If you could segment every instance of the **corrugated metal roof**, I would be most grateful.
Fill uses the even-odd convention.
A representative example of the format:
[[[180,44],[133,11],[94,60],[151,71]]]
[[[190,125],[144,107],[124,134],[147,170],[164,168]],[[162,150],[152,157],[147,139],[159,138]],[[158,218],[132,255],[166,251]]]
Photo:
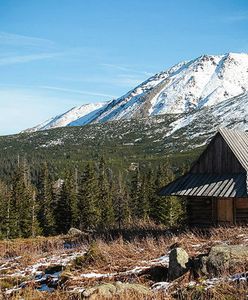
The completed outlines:
[[[248,132],[244,132],[235,130],[230,130],[225,128],[221,128],[218,130],[221,135],[239,161],[243,167],[248,173]]]
[[[165,196],[173,195],[182,196],[193,196],[226,197],[248,197],[247,193],[248,189],[248,132],[243,132],[235,130],[231,130],[224,128],[218,129],[218,131],[242,166],[246,172],[238,174],[207,174],[209,173],[202,174],[198,174],[190,172],[171,183],[160,190],[159,194]]]
[[[221,175],[213,174],[197,174],[189,173],[184,175],[160,190],[159,194],[162,196],[167,196],[171,195],[180,196],[195,196],[218,197],[239,197],[237,198],[247,197],[246,178],[246,173],[238,174]]]

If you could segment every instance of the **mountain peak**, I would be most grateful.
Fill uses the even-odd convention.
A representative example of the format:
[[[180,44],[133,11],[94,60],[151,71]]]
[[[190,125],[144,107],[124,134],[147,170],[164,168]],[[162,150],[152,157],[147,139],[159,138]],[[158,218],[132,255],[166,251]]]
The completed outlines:
[[[248,90],[248,53],[233,53],[231,52],[223,55],[202,55],[195,59],[178,63],[167,70],[156,74],[145,81],[124,95],[119,98],[109,102],[89,104],[74,108],[67,112],[31,129],[33,131],[65,126],[75,126],[123,119],[138,118],[166,114],[181,114],[199,110],[203,107],[207,107],[216,105],[222,102],[242,94]]]

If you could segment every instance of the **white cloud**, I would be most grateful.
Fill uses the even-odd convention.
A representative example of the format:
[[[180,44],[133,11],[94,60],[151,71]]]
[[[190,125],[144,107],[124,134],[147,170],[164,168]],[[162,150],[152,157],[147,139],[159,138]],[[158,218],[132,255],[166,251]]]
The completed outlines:
[[[116,96],[112,95],[98,92],[84,91],[86,90],[79,90],[64,88],[52,86],[41,86],[42,89],[45,89],[57,91],[69,93],[73,93],[85,95],[95,96],[108,97],[113,98]]]
[[[102,63],[101,66],[109,68],[118,70],[128,72],[134,73],[141,74],[149,76],[153,75],[152,73],[145,71],[144,71],[133,69],[132,68],[120,65],[106,63]]]
[[[13,56],[9,55],[9,56],[0,57],[0,66],[15,64],[24,63],[40,60],[48,59],[56,57],[62,55],[62,53],[41,53],[39,54],[35,54],[21,55]]]
[[[133,74],[116,74],[118,75],[110,76],[111,75],[105,76],[92,76],[92,77],[81,75],[83,76],[68,77],[70,76],[63,76],[57,77],[57,79],[63,81],[68,82],[72,82],[84,84],[90,83],[91,84],[93,83],[101,85],[109,85],[114,86],[123,87],[127,89],[132,88],[140,84],[149,77],[147,75]]]
[[[0,32],[0,45],[20,46],[24,46],[39,47],[43,46],[50,47],[55,46],[55,44],[53,41],[46,39],[41,38],[33,37],[22,35],[5,32]]]

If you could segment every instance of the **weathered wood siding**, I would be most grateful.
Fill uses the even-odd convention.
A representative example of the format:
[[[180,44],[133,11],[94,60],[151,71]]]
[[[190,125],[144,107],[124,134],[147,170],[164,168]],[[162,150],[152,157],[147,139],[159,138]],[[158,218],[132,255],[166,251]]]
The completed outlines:
[[[235,199],[235,210],[236,222],[237,224],[241,223],[244,224],[248,224],[248,198],[238,198],[240,199]]]
[[[244,173],[245,171],[238,160],[233,153],[220,134],[217,134],[211,142],[207,148],[202,154],[197,161],[193,166],[190,172],[195,173],[206,173],[223,174]]]
[[[188,221],[189,225],[198,226],[212,226],[218,224],[226,224],[224,225],[231,224],[248,224],[248,198],[225,198],[203,197],[191,197],[193,196],[187,198],[187,207]],[[218,211],[218,209],[225,210],[226,206],[224,205],[226,201],[231,201],[229,202],[234,204],[232,205],[233,209],[233,221],[229,220],[230,210],[229,205],[227,208],[227,212],[222,211]],[[225,221],[223,218],[227,213],[228,217]]]
[[[194,225],[207,226],[215,224],[216,220],[216,204],[213,198],[207,197],[188,197],[187,200],[187,209],[188,221],[189,225]]]

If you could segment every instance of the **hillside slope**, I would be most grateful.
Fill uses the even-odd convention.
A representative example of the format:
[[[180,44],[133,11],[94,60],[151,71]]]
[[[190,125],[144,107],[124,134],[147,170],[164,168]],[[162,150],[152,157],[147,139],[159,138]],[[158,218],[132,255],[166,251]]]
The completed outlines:
[[[242,95],[222,102],[217,105],[209,107],[204,107],[199,110],[183,114],[169,114],[144,118],[114,121],[105,123],[91,124],[79,127],[69,127],[57,128],[50,130],[0,137],[0,175],[8,172],[5,167],[10,170],[14,161],[19,157],[24,157],[36,164],[44,160],[50,162],[53,166],[59,170],[63,170],[66,165],[71,164],[75,166],[85,163],[87,161],[94,161],[103,155],[112,163],[123,167],[127,167],[133,163],[152,161],[153,164],[167,159],[167,157],[177,157],[178,164],[181,156],[181,163],[190,162],[197,155],[215,133],[218,128],[223,126],[248,131],[248,93]]]

